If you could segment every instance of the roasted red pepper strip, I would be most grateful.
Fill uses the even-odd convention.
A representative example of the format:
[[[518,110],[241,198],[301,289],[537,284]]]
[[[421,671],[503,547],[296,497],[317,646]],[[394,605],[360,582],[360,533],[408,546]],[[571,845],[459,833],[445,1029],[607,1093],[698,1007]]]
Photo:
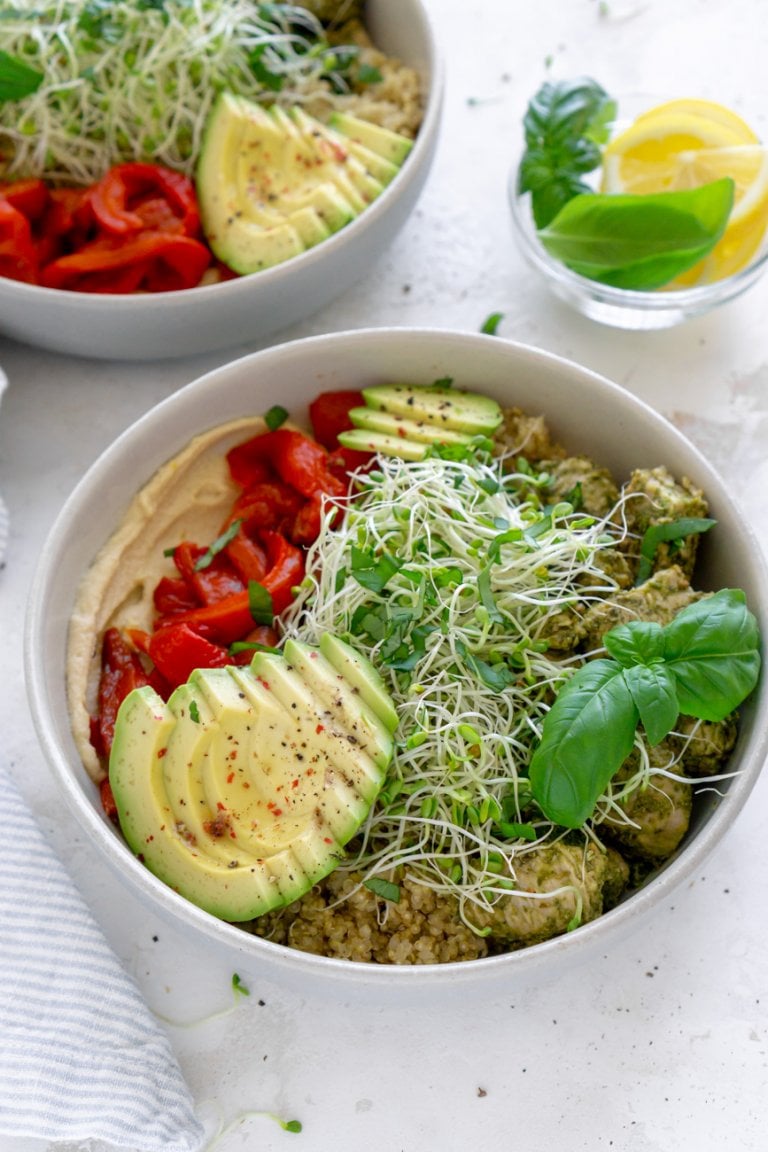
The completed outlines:
[[[24,215],[7,200],[0,196],[0,276],[28,283],[35,283],[37,279],[37,260],[31,232],[30,223]]]
[[[224,667],[232,662],[227,651],[223,646],[212,643],[190,627],[185,623],[173,623],[154,632],[150,638],[148,648],[149,655],[159,672],[172,688],[184,683],[196,668],[207,668]]]
[[[48,203],[49,194],[47,187],[42,179],[31,179],[10,183],[0,184],[0,195],[32,222],[40,218],[43,214]]]
[[[229,562],[227,556],[220,553],[214,556],[206,566],[202,567],[197,566],[206,554],[206,550],[188,542],[183,542],[174,549],[174,563],[184,579],[196,595],[201,604],[211,604],[222,600],[235,593],[245,591],[245,585],[239,574]]]
[[[304,553],[283,537],[280,533],[269,531],[261,532],[261,537],[267,549],[269,569],[261,584],[271,594],[274,614],[278,615],[290,604],[294,597],[293,589],[300,584],[304,577],[305,567]]]
[[[366,406],[362,391],[350,390],[321,392],[309,405],[309,417],[315,440],[332,452],[338,447],[338,436],[340,432],[350,430],[353,426],[348,414],[352,408]]]
[[[254,534],[261,530],[276,530],[290,536],[293,523],[304,502],[304,498],[288,485],[275,481],[266,481],[254,484],[242,492],[234,503],[226,524],[240,519],[247,534]]]
[[[147,231],[125,240],[104,236],[83,246],[77,251],[48,263],[41,271],[41,283],[47,287],[89,292],[126,291],[123,287],[110,288],[111,283],[119,284],[120,274],[141,265],[143,270],[140,282],[136,287],[146,291],[168,291],[195,287],[210,262],[210,253],[203,244],[191,238],[162,232]]]
[[[264,482],[274,481],[275,477],[258,444],[261,434],[236,445],[227,453],[226,457],[230,474],[235,483],[246,489],[256,486]]]
[[[118,629],[110,628],[105,632],[102,644],[101,674],[98,692],[98,739],[104,756],[109,756],[114,735],[114,725],[120,705],[129,692],[150,683],[150,679],[144,668],[139,655],[126,641]]]
[[[162,616],[168,615],[176,612],[187,611],[199,606],[200,602],[193,589],[181,578],[161,577],[153,592],[153,603],[158,614]]]
[[[329,465],[329,453],[324,447],[301,432],[283,428],[252,438],[246,444],[254,459],[263,461],[274,469],[282,481],[304,496],[309,498],[320,492],[333,496],[343,496],[347,487],[331,471]]]
[[[200,221],[194,186],[191,180],[183,174],[158,165],[137,162],[117,165],[110,169],[100,181],[92,187],[90,197],[94,214],[101,228],[113,234],[122,235],[142,231],[149,226],[191,237],[199,236]]]
[[[267,573],[267,559],[265,551],[259,544],[243,531],[242,526],[237,534],[226,546],[226,552],[233,565],[246,585],[251,581],[261,582]]]

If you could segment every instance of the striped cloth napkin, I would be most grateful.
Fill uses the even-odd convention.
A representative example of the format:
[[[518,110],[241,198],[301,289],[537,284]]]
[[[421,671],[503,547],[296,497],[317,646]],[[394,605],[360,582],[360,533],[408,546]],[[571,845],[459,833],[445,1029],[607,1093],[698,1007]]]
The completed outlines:
[[[204,1144],[204,1131],[194,1112],[191,1097],[168,1040],[96,924],[72,880],[52,850],[10,776],[0,768],[0,1134],[104,1149],[130,1149],[139,1152],[195,1152]]]

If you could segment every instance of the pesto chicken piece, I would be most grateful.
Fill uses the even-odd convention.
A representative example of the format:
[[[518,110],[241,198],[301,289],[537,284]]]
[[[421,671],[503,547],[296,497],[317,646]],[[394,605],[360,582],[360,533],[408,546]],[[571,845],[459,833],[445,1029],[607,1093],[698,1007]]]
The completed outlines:
[[[515,867],[517,886],[526,896],[510,895],[501,899],[491,912],[472,909],[471,919],[480,930],[488,928],[494,945],[504,950],[526,947],[565,933],[572,922],[585,923],[595,919],[618,901],[628,881],[629,868],[617,851],[600,848],[592,843],[584,845],[560,841],[526,853]]]
[[[569,501],[578,510],[582,510],[598,518],[607,517],[619,500],[619,487],[608,469],[598,466],[587,457],[570,456],[563,459],[543,462],[545,469],[551,476],[551,482],[545,489],[551,501]]]
[[[735,746],[738,734],[737,716],[733,714],[720,722],[701,721],[689,716],[681,716],[675,727],[675,733],[666,738],[678,749],[683,737],[683,750],[680,756],[680,768],[689,777],[700,778],[716,775],[722,771]]]
[[[708,505],[703,492],[685,476],[678,482],[665,466],[650,469],[638,469],[633,472],[623,490],[626,498],[623,502],[622,514],[629,534],[622,546],[632,557],[639,554],[643,535],[653,525],[673,523],[682,519],[708,517]],[[660,542],[653,558],[653,572],[676,564],[690,580],[694,571],[700,534],[695,533],[678,540]]]
[[[535,416],[529,415],[518,408],[504,409],[502,426],[494,433],[494,450],[497,455],[511,454],[510,469],[516,457],[522,456],[532,464],[538,465],[546,460],[550,461],[564,458],[566,454],[564,449],[551,439],[549,428],[543,416]]]
[[[587,652],[601,647],[604,634],[615,626],[634,620],[654,621],[663,626],[671,622],[680,610],[704,595],[692,588],[686,575],[677,565],[657,571],[646,581],[637,587],[621,591],[603,601],[590,605],[583,616],[584,642]]]
[[[631,825],[608,819],[600,828],[622,853],[648,861],[658,863],[672,855],[679,846],[689,827],[692,808],[692,785],[679,777],[653,774],[647,784],[636,789],[619,803]]]

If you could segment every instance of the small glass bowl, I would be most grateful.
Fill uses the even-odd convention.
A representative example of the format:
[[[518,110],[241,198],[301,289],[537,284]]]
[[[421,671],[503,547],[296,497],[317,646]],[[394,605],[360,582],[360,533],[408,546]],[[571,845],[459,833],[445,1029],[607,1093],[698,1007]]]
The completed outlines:
[[[742,294],[756,282],[768,265],[768,237],[764,241],[750,264],[730,277],[702,285],[683,289],[629,290],[605,285],[577,274],[549,254],[537,237],[530,202],[530,193],[518,193],[518,171],[516,166],[510,175],[508,191],[515,234],[527,263],[541,275],[555,295],[591,319],[618,328],[638,330],[654,330],[670,327],[704,314]]]

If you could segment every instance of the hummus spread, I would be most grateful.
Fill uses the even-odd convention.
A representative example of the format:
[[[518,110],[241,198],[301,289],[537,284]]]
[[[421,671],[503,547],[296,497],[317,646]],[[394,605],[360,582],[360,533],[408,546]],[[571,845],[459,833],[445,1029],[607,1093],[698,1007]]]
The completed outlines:
[[[248,417],[221,425],[195,437],[183,451],[165,463],[133,498],[120,525],[101,550],[81,583],[69,629],[67,657],[67,692],[74,739],[89,775],[98,783],[107,775],[90,741],[90,717],[95,714],[101,665],[101,642],[105,631],[112,626],[151,630],[154,613],[152,592],[162,575],[176,575],[172,560],[163,553],[186,539],[205,546],[216,538],[239,490],[230,477],[225,454],[237,444],[267,429],[262,417]]]

